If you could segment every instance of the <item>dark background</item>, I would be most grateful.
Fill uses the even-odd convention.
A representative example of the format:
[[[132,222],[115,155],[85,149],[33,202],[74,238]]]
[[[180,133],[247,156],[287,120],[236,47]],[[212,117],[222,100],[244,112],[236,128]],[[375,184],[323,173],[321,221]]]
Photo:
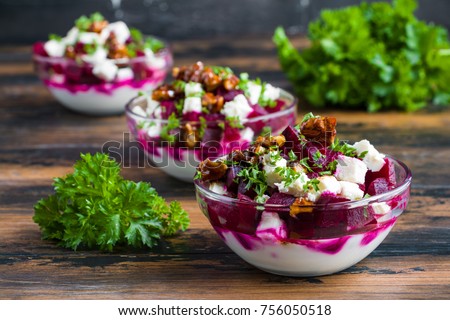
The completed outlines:
[[[271,35],[277,25],[284,25],[291,34],[305,32],[308,21],[316,18],[322,8],[340,7],[361,2],[357,0],[120,0],[0,0],[0,44],[30,44],[38,40],[45,40],[49,33],[65,34],[78,16],[99,11],[111,21],[122,20],[148,34],[153,34],[171,40],[209,38],[217,36],[234,37],[257,35]],[[419,0],[419,9],[416,13],[418,17],[450,28],[450,0]]]

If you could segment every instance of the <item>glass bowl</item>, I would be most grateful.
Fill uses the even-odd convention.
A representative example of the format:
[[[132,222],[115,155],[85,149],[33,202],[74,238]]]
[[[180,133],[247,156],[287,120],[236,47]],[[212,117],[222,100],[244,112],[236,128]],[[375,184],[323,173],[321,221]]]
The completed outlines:
[[[406,208],[409,198],[412,175],[408,167],[398,160],[388,157],[393,162],[396,181],[395,188],[382,194],[356,201],[297,207],[269,204],[258,204],[254,202],[244,201],[215,193],[210,190],[207,184],[197,179],[195,181],[197,201],[202,211],[216,232],[228,247],[248,263],[264,271],[280,275],[305,277],[332,274],[350,267],[368,256],[385,238],[393,227],[397,219]]]
[[[273,134],[280,134],[286,126],[294,124],[296,119],[297,98],[282,89],[280,99],[285,103],[279,110],[268,114],[247,119],[243,124],[244,128],[240,129],[224,129],[224,120],[207,121],[203,124],[197,121],[180,121],[179,126],[172,131],[176,141],[182,141],[178,143],[173,143],[161,138],[161,130],[168,125],[169,120],[154,118],[134,111],[136,107],[145,111],[148,106],[148,98],[144,96],[137,96],[129,102],[125,109],[129,128],[152,163],[169,175],[186,182],[192,182],[198,165],[203,160],[207,158],[214,159],[229,153],[233,149],[246,149],[254,138],[269,131]],[[196,132],[203,126],[204,134],[200,143],[193,147],[187,147],[186,138],[177,138],[184,135],[180,128],[185,128],[187,124]]]
[[[165,48],[159,51],[150,59],[145,56],[140,56],[133,58],[110,60],[118,67],[117,76],[111,81],[100,79],[93,74],[94,65],[79,59],[71,59],[64,57],[49,57],[34,53],[32,59],[36,73],[58,102],[74,111],[91,115],[109,115],[120,114],[124,112],[124,107],[128,101],[137,95],[139,91],[149,91],[162,84],[173,63],[173,57],[170,49],[165,42]]]

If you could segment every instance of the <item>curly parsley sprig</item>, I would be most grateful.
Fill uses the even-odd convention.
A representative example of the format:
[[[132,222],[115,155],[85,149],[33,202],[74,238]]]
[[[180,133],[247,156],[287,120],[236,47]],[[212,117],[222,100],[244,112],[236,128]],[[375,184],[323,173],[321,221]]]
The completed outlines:
[[[103,251],[112,251],[117,245],[127,245],[133,247],[153,247],[161,236],[171,236],[179,230],[185,230],[189,224],[189,219],[187,214],[176,201],[167,204],[163,199],[149,183],[125,180],[120,174],[120,167],[117,162],[109,158],[106,154],[96,153],[95,155],[87,154],[81,154],[81,158],[74,166],[74,172],[62,178],[55,178],[54,185],[55,194],[40,200],[34,207],[35,212],[33,219],[41,228],[43,238],[57,241],[61,246],[75,250],[80,247],[99,249]]]

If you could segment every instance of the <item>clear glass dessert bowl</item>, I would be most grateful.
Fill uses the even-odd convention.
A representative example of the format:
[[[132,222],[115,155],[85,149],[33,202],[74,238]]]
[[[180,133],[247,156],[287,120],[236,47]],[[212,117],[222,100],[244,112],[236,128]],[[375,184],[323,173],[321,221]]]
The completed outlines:
[[[150,57],[143,55],[132,58],[109,59],[107,66],[103,65],[104,69],[94,72],[95,64],[83,60],[64,57],[54,57],[46,56],[41,42],[34,45],[34,52],[32,58],[35,70],[38,76],[57,101],[66,107],[74,111],[91,115],[113,115],[123,113],[125,104],[141,91],[149,91],[161,84],[164,80],[173,63],[172,53],[167,45]],[[101,72],[102,77],[95,76]]]
[[[390,174],[395,180],[393,188],[389,191],[356,201],[350,201],[298,206],[294,204],[259,204],[246,198],[234,198],[214,192],[214,188],[210,188],[209,182],[195,179],[197,201],[202,211],[216,232],[229,248],[248,263],[264,271],[280,275],[304,277],[332,274],[348,268],[362,260],[378,247],[392,229],[398,218],[406,208],[410,196],[411,172],[405,164],[387,155],[385,160],[390,163]]]
[[[295,123],[296,117],[297,99],[286,91],[280,89],[280,96],[275,111],[250,117],[242,122],[242,126],[238,128],[225,125],[225,121],[217,114],[205,115],[204,121],[175,119],[167,119],[173,106],[163,106],[164,110],[161,118],[155,117],[152,113],[147,111],[153,107],[151,97],[137,96],[128,103],[125,108],[128,125],[133,135],[147,155],[152,164],[164,171],[169,175],[186,182],[192,182],[196,169],[201,160],[208,158],[214,159],[222,156],[234,149],[244,149],[250,145],[256,136],[269,132],[276,134],[281,133],[285,127]]]

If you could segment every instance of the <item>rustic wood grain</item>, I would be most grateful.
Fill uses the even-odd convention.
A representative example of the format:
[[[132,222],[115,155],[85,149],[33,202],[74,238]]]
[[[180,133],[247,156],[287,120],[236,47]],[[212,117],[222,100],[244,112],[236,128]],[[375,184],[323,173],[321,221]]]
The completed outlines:
[[[0,47],[0,222],[0,299],[450,299],[450,111],[431,108],[414,114],[391,112],[369,115],[361,111],[321,110],[314,112],[337,117],[339,136],[350,141],[368,138],[382,151],[402,159],[413,170],[413,182],[409,206],[385,241],[368,257],[353,267],[334,275],[310,278],[281,277],[262,272],[241,260],[222,243],[198,208],[192,184],[179,182],[148,164],[143,154],[135,149],[124,116],[99,118],[84,116],[67,110],[55,102],[33,73],[29,58],[29,47]],[[79,250],[75,252],[58,247],[53,242],[41,240],[39,228],[32,220],[34,203],[52,192],[52,178],[68,173],[81,152],[100,152],[108,141],[119,141],[121,146],[123,174],[127,179],[150,181],[161,195],[170,200],[178,199],[190,215],[192,222],[187,232],[162,241],[154,250],[132,250],[123,247],[112,253]],[[247,71],[288,90],[290,86],[281,72],[271,42],[258,39],[231,42],[226,38],[210,41],[185,41],[174,44],[174,53],[179,65],[201,60],[216,64],[226,64],[240,71]],[[300,105],[300,115],[312,110],[308,107]],[[295,39],[298,45],[306,45],[304,39]]]

